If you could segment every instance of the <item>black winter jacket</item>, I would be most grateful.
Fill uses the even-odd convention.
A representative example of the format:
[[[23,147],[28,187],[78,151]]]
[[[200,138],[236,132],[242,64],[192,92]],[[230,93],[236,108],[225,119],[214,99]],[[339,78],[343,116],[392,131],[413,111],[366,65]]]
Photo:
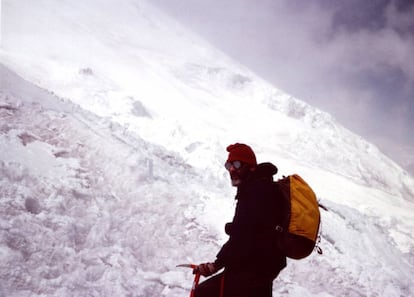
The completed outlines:
[[[237,203],[234,217],[232,223],[226,224],[226,231],[229,235],[229,239],[223,246],[217,255],[216,264],[220,267],[224,267],[228,270],[232,270],[237,271],[241,270],[248,271],[249,274],[268,279],[273,279],[286,265],[286,257],[279,252],[276,245],[274,227],[276,210],[277,206],[274,192],[272,189],[273,175],[277,173],[277,167],[270,163],[262,163],[257,166],[256,170],[252,172],[238,188],[236,197]]]

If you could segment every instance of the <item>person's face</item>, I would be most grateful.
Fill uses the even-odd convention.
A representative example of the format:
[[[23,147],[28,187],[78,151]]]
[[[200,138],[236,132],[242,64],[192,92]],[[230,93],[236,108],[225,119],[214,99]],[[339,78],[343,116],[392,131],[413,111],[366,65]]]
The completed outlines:
[[[232,186],[236,187],[240,186],[247,175],[249,170],[249,166],[246,164],[240,161],[234,161],[230,162],[225,162],[225,167],[229,172],[231,180]]]

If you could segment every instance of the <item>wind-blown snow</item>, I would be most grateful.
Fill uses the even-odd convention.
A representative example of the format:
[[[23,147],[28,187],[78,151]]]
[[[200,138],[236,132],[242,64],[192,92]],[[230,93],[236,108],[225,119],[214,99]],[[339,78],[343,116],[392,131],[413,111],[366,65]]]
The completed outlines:
[[[322,256],[315,254],[303,261],[291,261],[274,284],[275,296],[410,296],[414,290],[411,277],[414,271],[413,244],[414,180],[373,145],[337,124],[332,117],[280,91],[216,50],[145,1],[39,1],[3,0],[0,102],[0,296],[183,296],[188,294],[192,280],[191,272],[174,266],[181,263],[211,261],[226,238],[222,229],[225,222],[232,220],[234,191],[223,168],[226,145],[238,141],[248,142],[255,149],[259,161],[273,161],[279,168],[279,175],[297,172],[309,182],[329,211],[322,213]]]

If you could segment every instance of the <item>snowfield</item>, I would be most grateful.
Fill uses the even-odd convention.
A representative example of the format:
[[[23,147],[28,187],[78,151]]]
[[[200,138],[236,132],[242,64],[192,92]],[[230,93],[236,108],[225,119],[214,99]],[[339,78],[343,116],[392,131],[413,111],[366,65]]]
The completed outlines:
[[[188,296],[192,282],[192,273],[176,264],[212,261],[226,237],[222,226],[233,217],[235,189],[231,187],[223,165],[227,156],[226,145],[236,142],[247,142],[255,150],[259,162],[270,161],[279,167],[278,177],[296,172],[310,183],[328,211],[322,211],[322,256],[316,253],[301,261],[290,260],[274,284],[274,296],[413,296],[414,250],[414,179],[374,146],[338,124],[332,117],[279,90],[226,56],[143,0],[98,0],[82,2],[43,0],[36,1],[6,0],[2,3],[2,42],[0,52],[0,261],[0,296],[120,296],[171,297]]]

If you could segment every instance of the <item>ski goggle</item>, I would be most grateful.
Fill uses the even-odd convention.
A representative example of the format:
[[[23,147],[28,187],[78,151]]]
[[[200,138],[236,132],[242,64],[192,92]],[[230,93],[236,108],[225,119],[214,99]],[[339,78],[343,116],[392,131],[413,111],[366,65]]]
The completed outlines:
[[[225,164],[225,168],[228,170],[232,169],[230,168],[232,167],[236,169],[240,169],[242,166],[242,162],[240,161],[231,161],[233,162],[227,161]]]

